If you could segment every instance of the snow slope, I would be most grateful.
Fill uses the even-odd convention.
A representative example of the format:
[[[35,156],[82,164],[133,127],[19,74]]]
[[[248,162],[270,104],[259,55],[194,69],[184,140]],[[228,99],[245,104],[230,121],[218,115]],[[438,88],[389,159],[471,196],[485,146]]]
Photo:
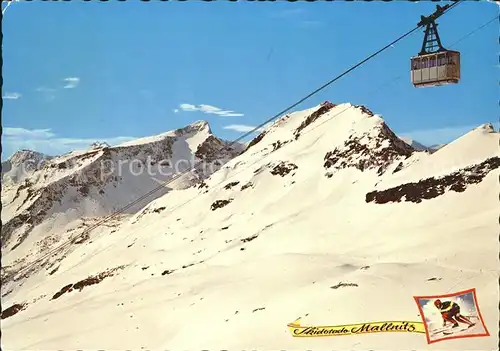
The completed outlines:
[[[155,199],[115,229],[100,226],[80,244],[68,247],[64,259],[33,268],[29,278],[9,280],[2,306],[23,305],[17,313],[2,320],[3,344],[6,349],[126,349],[241,350],[245,349],[378,350],[497,350],[498,341],[498,148],[499,134],[481,127],[433,154],[417,151],[393,134],[381,118],[364,107],[347,104],[333,105],[328,103],[282,117],[248,144],[248,148],[196,187],[173,190]],[[393,320],[422,321],[412,296],[450,293],[475,287],[490,337],[450,340],[427,346],[424,334],[390,333],[318,338],[292,338],[286,325],[301,316],[303,325],[331,325]],[[425,167],[434,163],[444,164],[441,170]],[[475,166],[472,176],[469,166]]]

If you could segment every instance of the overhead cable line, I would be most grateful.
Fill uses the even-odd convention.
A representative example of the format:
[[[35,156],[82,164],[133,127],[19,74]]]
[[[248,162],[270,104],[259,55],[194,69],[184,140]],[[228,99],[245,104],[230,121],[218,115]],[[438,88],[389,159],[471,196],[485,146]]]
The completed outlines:
[[[264,126],[300,104],[348,74],[365,63],[416,31],[426,24],[420,22],[417,26],[399,37],[337,76],[310,93],[293,104],[289,106],[238,138],[219,149],[218,152],[231,149],[230,148],[241,140],[259,130]],[[177,174],[159,186],[155,188],[111,214],[86,229],[80,234],[72,238],[68,241],[58,246],[20,270],[17,274],[20,275],[25,271],[34,266],[36,263],[41,262],[59,250],[69,245],[79,238],[87,234],[98,227],[121,214],[130,208],[141,202],[166,186],[184,175],[193,171],[205,161],[202,160],[195,163],[195,165]],[[439,17],[447,13],[452,9],[463,2],[465,0],[459,0],[450,5],[446,5],[438,15]]]
[[[451,47],[457,44],[463,40],[474,34],[478,31],[485,27],[491,23],[496,20],[499,21],[500,21],[500,15],[497,15],[491,19],[477,28],[467,34],[466,35],[455,42],[449,47]]]

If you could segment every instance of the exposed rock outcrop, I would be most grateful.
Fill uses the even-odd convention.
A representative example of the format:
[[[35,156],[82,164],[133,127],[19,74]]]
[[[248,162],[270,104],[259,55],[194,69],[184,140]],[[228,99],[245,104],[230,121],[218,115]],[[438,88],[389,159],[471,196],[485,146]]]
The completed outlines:
[[[324,161],[324,166],[327,170],[330,168],[337,170],[353,167],[362,171],[370,169],[377,169],[377,173],[381,176],[392,163],[401,158],[409,158],[415,150],[409,145],[400,139],[389,129],[384,122],[380,126],[376,127],[377,135],[372,135],[365,133],[362,137],[350,136],[341,148],[337,148],[325,154]]]
[[[416,203],[435,198],[444,194],[448,191],[464,192],[469,185],[480,183],[489,172],[500,167],[500,157],[492,157],[477,165],[471,166],[441,177],[431,177],[415,182],[404,184],[384,190],[378,190],[367,193],[365,201],[380,204],[403,201]]]

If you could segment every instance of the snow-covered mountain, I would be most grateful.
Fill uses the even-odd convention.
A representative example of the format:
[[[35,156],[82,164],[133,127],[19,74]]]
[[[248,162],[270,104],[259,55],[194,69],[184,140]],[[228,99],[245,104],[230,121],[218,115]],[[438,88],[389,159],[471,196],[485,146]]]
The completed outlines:
[[[244,149],[239,143],[224,149],[229,144],[213,135],[207,121],[198,121],[184,128],[151,137],[134,140],[114,147],[104,144],[93,144],[89,150],[71,152],[62,156],[49,158],[42,154],[25,150],[14,154],[7,162],[12,168],[3,174],[2,191],[2,249],[11,250],[16,248],[36,229],[37,239],[47,239],[46,233],[57,233],[59,228],[69,225],[68,230],[74,227],[77,221],[80,226],[82,218],[91,217],[101,217],[112,213],[151,190],[162,187],[164,182],[182,173],[175,181],[155,193],[153,197],[163,195],[172,189],[183,189],[191,186],[206,177]],[[147,203],[143,201],[125,209],[124,214],[134,213]],[[198,165],[196,171],[183,173],[194,165]],[[217,149],[223,151],[216,154]]]
[[[407,137],[400,137],[404,142],[411,146],[415,149],[421,151],[428,151],[432,149],[416,141],[411,138]]]
[[[3,345],[7,349],[137,349],[230,350],[259,349],[364,350],[437,349],[420,333],[380,333],[342,337],[292,338],[286,326],[301,316],[303,325],[331,325],[398,320],[422,321],[412,296],[444,294],[474,287],[490,337],[449,340],[438,344],[440,350],[494,350],[498,343],[498,202],[499,134],[486,124],[432,153],[419,151],[396,136],[380,117],[364,106],[327,103],[281,117],[250,142],[246,149],[196,186],[175,188],[156,197],[126,219],[113,218],[78,235],[78,241],[64,241],[65,229],[55,223],[43,234],[4,255],[2,288],[4,312],[2,318]],[[103,198],[112,197],[109,184]],[[82,212],[82,204],[73,207]]]
[[[30,150],[20,150],[12,155],[11,157],[2,163],[2,183],[19,183],[36,171],[43,167],[43,165],[54,157]]]
[[[445,146],[447,144],[434,144],[436,145],[432,145],[428,147],[430,150],[435,151]]]

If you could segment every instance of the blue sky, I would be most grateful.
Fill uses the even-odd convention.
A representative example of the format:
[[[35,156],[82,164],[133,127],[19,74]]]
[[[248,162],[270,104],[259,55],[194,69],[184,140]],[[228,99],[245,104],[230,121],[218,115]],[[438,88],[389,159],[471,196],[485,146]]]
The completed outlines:
[[[95,140],[106,140],[112,144],[133,138],[162,133],[202,119],[209,121],[215,134],[232,141],[242,134],[231,127],[257,125],[415,26],[421,16],[435,11],[435,3],[383,2],[318,2],[314,3],[196,2],[72,2],[15,2],[7,9],[3,22],[3,160],[22,147],[52,154],[58,154],[85,147]],[[497,122],[499,114],[499,24],[497,20],[451,48],[462,54],[462,81],[458,85],[416,90],[410,83],[409,58],[419,52],[424,32],[419,30],[296,108],[308,108],[325,100],[363,104],[382,116],[396,133],[408,135],[425,144],[448,142],[481,123]],[[492,3],[467,2],[458,6],[438,21],[443,44],[446,48],[499,13],[499,7]],[[216,115],[210,105],[220,109]]]

